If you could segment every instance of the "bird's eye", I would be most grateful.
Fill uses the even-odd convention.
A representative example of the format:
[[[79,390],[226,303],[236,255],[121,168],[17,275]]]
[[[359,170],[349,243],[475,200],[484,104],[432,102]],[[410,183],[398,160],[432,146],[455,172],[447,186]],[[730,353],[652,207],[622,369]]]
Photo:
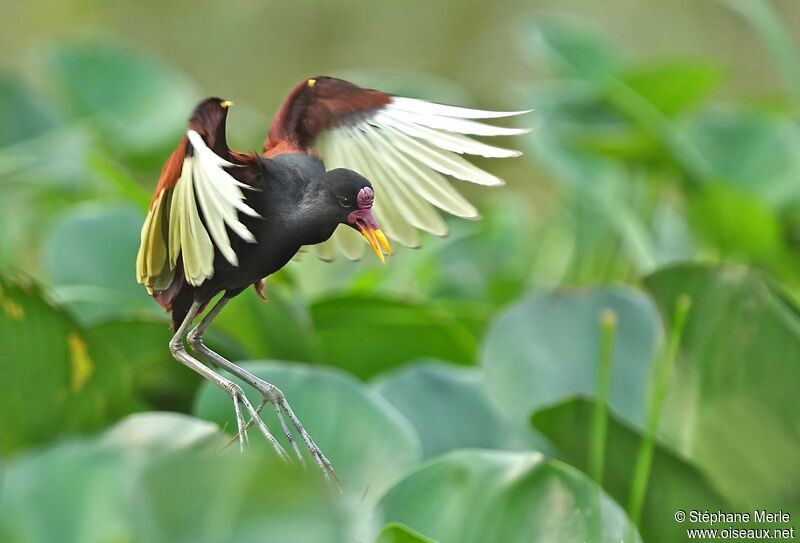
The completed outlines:
[[[351,200],[348,198],[344,196],[340,196],[338,199],[341,206],[344,207],[350,207],[351,205]]]

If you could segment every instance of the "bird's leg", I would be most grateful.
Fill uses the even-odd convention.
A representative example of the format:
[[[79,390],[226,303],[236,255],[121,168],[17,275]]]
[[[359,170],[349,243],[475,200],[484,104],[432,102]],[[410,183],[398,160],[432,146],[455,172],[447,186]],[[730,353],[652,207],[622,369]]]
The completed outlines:
[[[201,308],[201,303],[194,302],[184,320],[169,343],[169,348],[174,358],[181,363],[199,374],[225,391],[232,399],[236,416],[240,451],[244,449],[246,427],[242,413],[242,407],[249,416],[256,419],[259,429],[281,458],[285,461],[289,461],[289,456],[265,425],[239,385],[225,378],[201,363],[186,352],[183,342],[184,335]]]
[[[256,411],[258,411],[268,402],[273,404],[284,433],[294,449],[297,456],[302,461],[302,455],[291,431],[285,421],[284,413],[298,433],[314,459],[316,464],[328,480],[338,482],[331,463],[325,456],[310,436],[292,410],[285,398],[284,394],[275,386],[246,371],[205,346],[202,337],[205,330],[231,298],[223,296],[201,321],[188,335],[188,342],[197,353],[243,380],[261,393],[263,399],[262,403]],[[257,424],[262,421],[258,419]]]

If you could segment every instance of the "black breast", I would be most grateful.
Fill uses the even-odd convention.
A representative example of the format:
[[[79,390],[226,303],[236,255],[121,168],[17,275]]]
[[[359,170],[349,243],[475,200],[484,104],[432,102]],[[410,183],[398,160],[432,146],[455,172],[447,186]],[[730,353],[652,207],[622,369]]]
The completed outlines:
[[[247,243],[228,229],[232,247],[239,259],[238,266],[231,265],[219,252],[215,251],[214,276],[197,288],[197,299],[209,299],[223,290],[234,291],[242,289],[282,268],[296,253],[303,244],[289,226],[289,218],[293,210],[300,204],[306,188],[312,180],[324,174],[324,165],[319,159],[299,154],[287,154],[273,159],[260,158],[255,164],[229,170],[232,175],[252,188],[243,189],[248,205],[258,213],[261,218],[250,217],[240,213],[239,218],[255,236],[256,243]]]

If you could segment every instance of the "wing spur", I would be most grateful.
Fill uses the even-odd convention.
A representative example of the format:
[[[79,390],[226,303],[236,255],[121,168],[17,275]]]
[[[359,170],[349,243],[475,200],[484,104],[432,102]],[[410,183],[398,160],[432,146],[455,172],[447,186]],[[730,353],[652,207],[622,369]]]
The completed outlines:
[[[246,242],[256,242],[254,236],[238,218],[238,212],[254,217],[260,216],[244,202],[245,198],[242,188],[250,188],[236,179],[224,169],[237,166],[213,152],[197,132],[189,130],[181,144],[168,161],[162,173],[158,191],[152,203],[141,232],[141,243],[137,259],[137,281],[147,286],[149,292],[166,290],[173,281],[176,271],[180,266],[187,283],[197,286],[214,275],[214,247],[231,265],[238,266],[238,258],[232,247],[226,227]]]
[[[419,230],[439,236],[447,235],[449,229],[437,210],[467,219],[480,218],[477,209],[453,187],[448,177],[487,186],[498,186],[504,183],[502,179],[471,164],[462,155],[472,155],[493,158],[506,158],[520,156],[521,152],[486,144],[473,137],[511,136],[528,133],[528,129],[499,127],[482,122],[487,119],[497,119],[525,114],[531,110],[503,112],[472,109],[439,104],[415,99],[390,96],[384,106],[357,112],[348,111],[328,121],[330,128],[319,133],[313,146],[324,159],[327,169],[343,167],[358,171],[373,183],[375,194],[374,213],[389,238],[409,247],[420,245]],[[318,256],[329,260],[337,250],[350,259],[360,258],[366,246],[356,232],[340,227],[331,240],[317,247]]]

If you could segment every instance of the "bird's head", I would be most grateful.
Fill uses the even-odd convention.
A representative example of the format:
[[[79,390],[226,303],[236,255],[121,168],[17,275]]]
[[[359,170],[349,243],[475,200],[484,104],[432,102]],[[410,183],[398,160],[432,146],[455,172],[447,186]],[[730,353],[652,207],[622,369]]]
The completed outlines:
[[[226,121],[229,107],[234,104],[230,101],[216,97],[212,97],[204,100],[198,104],[189,120],[189,128],[197,132],[204,140],[208,146],[218,154],[227,153],[226,128]]]
[[[327,172],[325,183],[330,195],[329,205],[336,207],[340,222],[360,232],[368,242],[380,260],[384,262],[384,252],[391,256],[391,249],[387,239],[373,215],[371,210],[374,200],[374,194],[372,186],[368,180],[359,174],[351,170],[340,168]]]

